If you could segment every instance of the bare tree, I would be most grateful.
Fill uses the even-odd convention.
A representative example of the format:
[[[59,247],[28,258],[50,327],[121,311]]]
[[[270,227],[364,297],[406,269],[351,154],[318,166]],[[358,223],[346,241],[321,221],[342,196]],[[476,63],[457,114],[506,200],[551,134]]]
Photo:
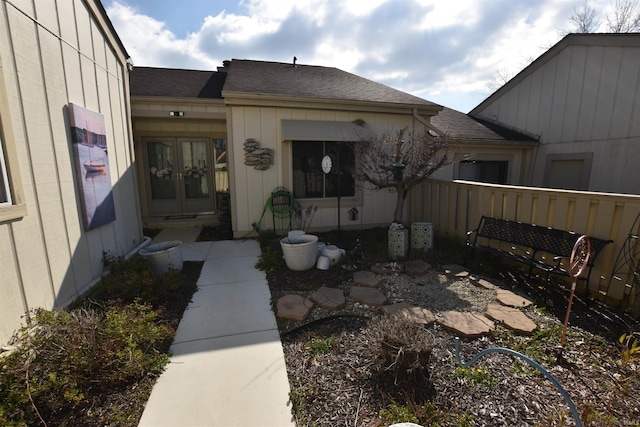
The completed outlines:
[[[575,33],[593,33],[600,27],[600,13],[596,8],[591,6],[588,0],[584,0],[580,7],[574,7],[573,12],[569,19],[573,24]]]
[[[354,175],[356,179],[369,184],[378,189],[392,189],[396,191],[397,195],[394,217],[394,222],[401,223],[405,200],[412,188],[425,181],[437,170],[450,163],[447,151],[451,144],[449,138],[445,136],[439,136],[428,130],[421,135],[410,135],[405,127],[394,135],[386,134],[373,136],[355,143],[356,168]]]
[[[502,69],[497,69],[493,75],[492,75],[490,80],[486,83],[487,87],[490,91],[490,92],[494,92],[504,85],[513,77],[513,73],[511,73],[504,68]]]
[[[606,16],[608,31],[614,33],[621,33],[640,32],[640,7],[639,0],[616,0],[614,6],[612,13]]]

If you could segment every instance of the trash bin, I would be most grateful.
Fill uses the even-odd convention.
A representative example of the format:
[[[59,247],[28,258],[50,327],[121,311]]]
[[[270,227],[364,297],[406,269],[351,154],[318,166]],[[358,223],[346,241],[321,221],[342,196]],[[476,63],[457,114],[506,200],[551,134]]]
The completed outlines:
[[[182,245],[182,241],[174,240],[150,245],[140,249],[139,253],[143,258],[147,258],[150,262],[151,270],[154,275],[160,275],[172,270],[182,271],[183,266]]]

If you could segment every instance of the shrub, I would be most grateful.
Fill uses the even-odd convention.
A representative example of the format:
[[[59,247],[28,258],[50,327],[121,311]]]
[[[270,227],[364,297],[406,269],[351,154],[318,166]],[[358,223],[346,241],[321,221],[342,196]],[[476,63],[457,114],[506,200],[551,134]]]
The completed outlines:
[[[154,377],[160,374],[168,360],[168,355],[162,352],[173,335],[168,325],[157,323],[157,314],[146,304],[135,302],[126,306],[110,306],[103,312],[81,308],[70,311],[57,311],[37,310],[34,314],[34,325],[21,329],[17,336],[19,344],[18,350],[2,360],[3,366],[0,372],[0,425],[38,425],[46,421],[50,424],[73,424],[80,413],[90,418],[88,409],[104,396],[127,387],[146,376]]]

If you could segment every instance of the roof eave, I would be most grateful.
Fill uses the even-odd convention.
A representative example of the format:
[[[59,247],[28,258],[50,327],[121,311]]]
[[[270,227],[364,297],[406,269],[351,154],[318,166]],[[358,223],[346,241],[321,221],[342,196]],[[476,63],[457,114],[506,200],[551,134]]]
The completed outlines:
[[[294,104],[302,104],[307,107],[337,109],[363,109],[377,111],[382,110],[387,111],[391,111],[404,114],[411,114],[416,108],[419,114],[427,115],[431,116],[436,114],[444,108],[440,105],[434,104],[429,105],[413,103],[403,103],[346,99],[310,97],[270,94],[227,91],[222,90],[222,95],[226,104],[231,105],[278,106],[291,106]]]
[[[167,104],[167,103],[174,104],[216,104],[225,105],[224,99],[218,98],[207,98],[185,97],[177,97],[155,96],[140,96],[132,95],[131,98],[132,103],[137,102]]]

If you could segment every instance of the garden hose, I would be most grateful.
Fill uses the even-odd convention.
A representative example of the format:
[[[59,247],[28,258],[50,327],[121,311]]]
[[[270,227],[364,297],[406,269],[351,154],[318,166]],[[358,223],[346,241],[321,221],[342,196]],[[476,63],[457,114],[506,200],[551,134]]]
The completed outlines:
[[[261,223],[268,208],[275,218],[285,218],[291,216],[295,209],[295,199],[293,194],[281,188],[279,188],[272,193],[265,204],[260,218],[257,222],[252,224],[253,231],[260,233]],[[288,204],[280,205],[274,205],[273,201],[279,197],[286,197],[290,200]],[[285,208],[281,208],[282,205]],[[247,235],[251,233],[250,231]]]

